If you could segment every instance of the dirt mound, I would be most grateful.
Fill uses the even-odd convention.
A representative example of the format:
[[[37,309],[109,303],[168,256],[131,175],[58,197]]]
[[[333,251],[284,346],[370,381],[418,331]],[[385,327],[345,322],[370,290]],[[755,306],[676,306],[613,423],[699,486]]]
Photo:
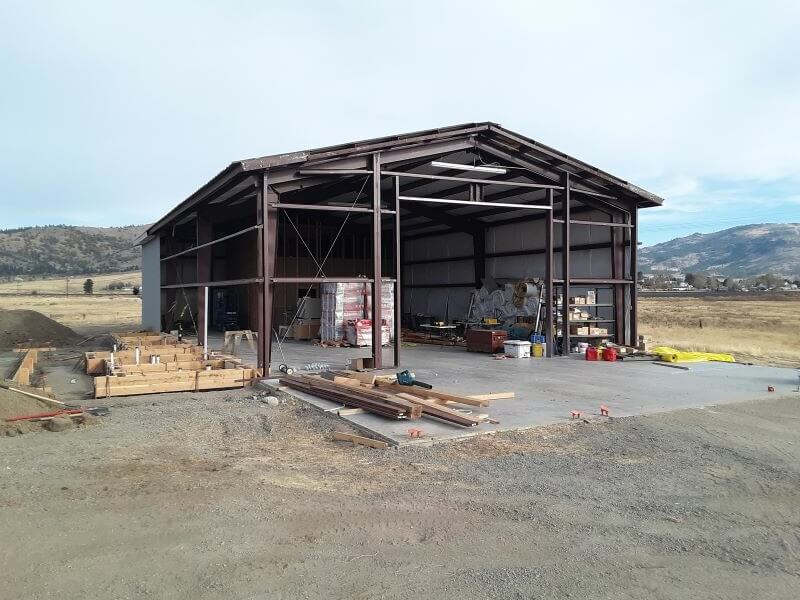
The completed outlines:
[[[0,310],[0,348],[11,348],[20,344],[30,344],[34,346],[41,346],[49,343],[56,346],[74,344],[83,339],[71,329],[53,320],[38,312],[30,310]]]
[[[49,404],[21,394],[0,387],[0,437],[7,435],[9,436],[39,429],[42,425],[26,421],[13,422],[9,423],[5,422],[5,418],[11,417],[49,412],[55,410]]]

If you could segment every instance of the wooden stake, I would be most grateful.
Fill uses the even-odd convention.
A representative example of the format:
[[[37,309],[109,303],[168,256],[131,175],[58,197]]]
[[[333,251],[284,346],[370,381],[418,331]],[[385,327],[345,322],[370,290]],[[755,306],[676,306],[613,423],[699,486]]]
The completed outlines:
[[[339,441],[349,441],[355,444],[367,446],[379,449],[386,449],[389,445],[387,442],[353,434],[337,431],[333,433],[333,439]]]

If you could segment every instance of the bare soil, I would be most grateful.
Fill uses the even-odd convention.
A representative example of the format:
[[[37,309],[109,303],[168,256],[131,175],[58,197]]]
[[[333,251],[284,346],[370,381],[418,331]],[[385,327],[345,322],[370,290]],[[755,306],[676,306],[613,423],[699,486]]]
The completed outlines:
[[[67,344],[73,344],[81,340],[80,336],[71,329],[36,311],[19,309],[13,310],[6,310],[0,309],[0,348],[12,348],[18,345],[23,345],[29,347],[37,347],[47,345],[57,346]]]
[[[297,404],[267,405],[251,390],[231,392],[188,393],[111,399],[113,413],[95,428],[0,439],[0,562],[4,567],[3,599],[50,598],[271,598],[726,598],[795,599],[800,593],[800,446],[797,435],[800,405],[795,397],[593,423],[572,423],[525,432],[478,437],[456,444],[379,451],[329,440],[336,421]]]

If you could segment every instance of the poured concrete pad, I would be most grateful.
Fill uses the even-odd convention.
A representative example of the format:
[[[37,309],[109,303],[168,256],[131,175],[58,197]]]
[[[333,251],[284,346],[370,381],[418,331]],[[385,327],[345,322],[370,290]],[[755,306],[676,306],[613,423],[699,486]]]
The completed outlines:
[[[414,347],[403,351],[403,365],[416,373],[417,379],[433,384],[436,389],[468,395],[514,390],[517,398],[492,401],[489,407],[472,409],[476,413],[486,413],[501,422],[497,425],[485,424],[472,428],[463,428],[426,417],[419,420],[392,420],[368,413],[342,417],[356,428],[394,444],[427,443],[498,431],[515,430],[568,421],[572,410],[582,411],[586,417],[599,418],[599,404],[608,406],[612,417],[648,414],[685,408],[694,408],[792,394],[797,387],[798,371],[793,369],[725,363],[688,363],[689,370],[674,369],[645,362],[589,362],[575,358],[494,360],[490,355],[469,353],[460,348]],[[336,410],[337,404],[292,389],[291,394],[323,410]],[[422,428],[425,437],[418,441],[408,437],[408,428]],[[768,386],[773,386],[776,392],[768,392]]]

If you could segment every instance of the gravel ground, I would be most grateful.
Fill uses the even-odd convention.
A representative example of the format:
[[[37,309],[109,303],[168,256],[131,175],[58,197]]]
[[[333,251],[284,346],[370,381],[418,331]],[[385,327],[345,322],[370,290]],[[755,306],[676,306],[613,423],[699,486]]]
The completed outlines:
[[[60,433],[44,432],[0,440],[0,562],[3,568],[2,598],[184,598],[188,599],[311,598],[800,598],[800,406],[796,397],[616,420],[605,423],[572,423],[519,433],[484,436],[455,444],[381,451],[330,441],[335,421],[292,402],[270,407],[246,390],[112,399],[113,414],[97,426]]]

